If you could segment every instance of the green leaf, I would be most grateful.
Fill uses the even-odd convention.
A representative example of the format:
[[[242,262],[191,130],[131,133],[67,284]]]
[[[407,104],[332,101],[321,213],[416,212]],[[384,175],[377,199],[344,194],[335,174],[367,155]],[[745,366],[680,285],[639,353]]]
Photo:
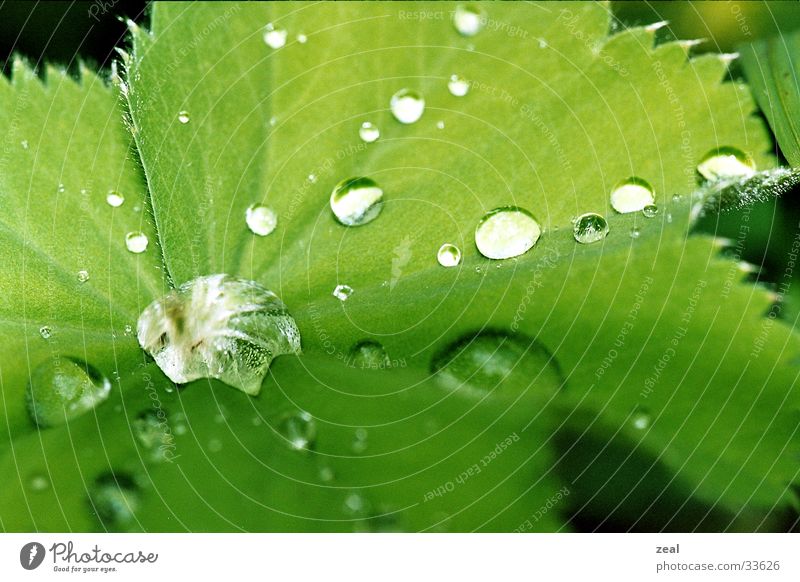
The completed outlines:
[[[714,54],[688,60],[685,43],[653,44],[653,28],[636,28],[608,37],[609,17],[604,4],[484,4],[488,24],[476,37],[461,37],[452,26],[450,3],[155,4],[150,32],[132,26],[133,50],[126,59],[129,118],[148,185],[159,244],[137,259],[152,258],[159,247],[172,285],[216,271],[259,281],[284,300],[301,330],[304,356],[276,358],[259,397],[252,399],[215,381],[198,381],[176,391],[133,345],[111,401],[60,429],[16,431],[2,469],[18,475],[0,498],[0,516],[5,529],[238,530],[557,530],[607,518],[619,529],[780,529],[774,509],[787,507],[797,459],[796,335],[775,317],[763,318],[772,298],[763,288],[741,283],[744,276],[709,237],[690,235],[700,159],[719,147],[736,147],[752,157],[760,170],[772,166],[767,136],[744,86],[722,82],[728,61]],[[474,227],[486,211],[513,203],[534,212],[546,231],[535,247],[520,258],[490,262],[473,247]],[[372,177],[385,191],[385,205],[374,223],[348,229],[335,221],[327,202],[337,182],[358,175]],[[652,184],[660,211],[656,218],[613,214],[608,201],[613,186],[634,175]],[[156,462],[137,434],[135,420],[147,412],[164,411],[172,461]],[[569,219],[590,210],[609,216],[610,234],[602,244],[577,245]],[[427,110],[416,124],[402,125],[392,118],[388,99],[404,86],[423,93]],[[288,416],[306,411],[317,429],[308,451],[292,450],[281,435]],[[365,339],[381,343],[393,364],[386,371],[353,368],[352,349]],[[277,231],[259,238],[245,226],[245,209],[264,202],[279,214]],[[108,484],[113,473],[133,511],[107,511],[96,488]],[[443,242],[456,243],[464,254],[459,268],[439,267],[435,253]],[[286,46],[271,50],[261,37],[268,22],[288,31]],[[446,88],[452,73],[472,81],[469,95],[455,98]],[[380,127],[380,140],[365,145],[357,134],[364,120]],[[31,475],[49,474],[50,489],[31,493]],[[118,292],[129,302],[137,283],[120,278]],[[331,295],[338,283],[355,289],[346,303]],[[454,383],[438,366],[450,360],[459,370]],[[91,362],[113,361],[97,350]]]
[[[800,165],[800,128],[797,118],[800,113],[800,85],[797,80],[800,69],[800,33],[795,32],[757,41],[742,47],[742,60],[746,76],[761,109],[766,116],[775,135],[782,152],[791,165],[795,167]]]

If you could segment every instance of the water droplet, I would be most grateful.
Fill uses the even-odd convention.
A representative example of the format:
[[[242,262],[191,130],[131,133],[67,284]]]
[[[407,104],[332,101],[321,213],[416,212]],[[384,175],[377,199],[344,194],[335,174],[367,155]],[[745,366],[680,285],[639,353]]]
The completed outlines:
[[[667,213],[665,216],[667,221],[667,223],[672,223],[673,218],[671,213]]]
[[[491,392],[494,397],[507,397],[513,400],[522,392],[531,397],[546,399],[564,383],[557,363],[547,349],[539,343],[526,337],[517,335],[510,336],[500,331],[483,331],[476,334],[469,334],[460,338],[441,351],[432,361],[432,372],[440,385],[445,388],[468,396],[482,397]]]
[[[585,213],[576,219],[573,229],[573,234],[576,241],[582,244],[589,244],[603,240],[609,234],[609,228],[607,220],[599,214],[595,213]]]
[[[89,272],[86,270],[80,270],[77,274],[77,278],[79,282],[80,283],[84,283],[88,281],[90,277]]]
[[[538,240],[541,234],[541,228],[538,222],[530,212],[519,207],[508,206],[494,209],[487,213],[480,221],[475,232],[475,240],[478,250],[486,257],[492,259],[505,259],[521,255],[528,251]]]
[[[61,193],[65,192],[65,187],[63,183],[60,183],[57,188],[57,192]]]
[[[637,227],[632,227],[630,231],[630,237],[634,239],[639,238],[640,234],[640,229]]]
[[[440,130],[445,128],[445,125],[444,121],[439,120],[436,124],[437,129],[441,129]]]
[[[462,36],[474,36],[483,29],[486,21],[486,16],[484,11],[476,4],[471,3],[458,5],[455,10],[453,17],[453,22],[456,29]]]
[[[358,428],[360,429],[356,429],[353,442],[352,447],[353,452],[357,454],[361,454],[365,452],[368,446],[368,434],[367,430],[363,428]]]
[[[36,368],[31,375],[26,394],[27,407],[31,418],[39,427],[46,427],[60,425],[80,416],[96,407],[108,398],[111,388],[109,380],[89,364],[69,358],[54,358],[45,361]]]
[[[157,462],[163,461],[166,457],[167,452],[172,444],[172,437],[168,422],[168,418],[166,412],[160,409],[158,411],[152,410],[148,410],[140,414],[132,423],[132,429],[135,436],[138,441],[147,453],[149,460]]]
[[[611,205],[616,212],[621,213],[640,212],[645,206],[654,204],[654,192],[650,184],[641,178],[631,177],[619,184],[612,192],[610,198]]]
[[[39,332],[40,336],[44,339],[50,339],[52,336],[52,330],[50,326],[45,325],[39,328]]]
[[[708,180],[717,180],[727,178],[752,176],[756,170],[756,166],[754,160],[747,154],[737,148],[729,147],[721,147],[713,150],[707,153],[702,159],[697,168],[698,173]]]
[[[124,335],[128,336],[132,334],[133,330],[131,325],[127,324],[124,327]]]
[[[105,526],[114,529],[121,529],[135,521],[135,514],[140,504],[140,491],[134,480],[129,475],[121,474],[105,473],[96,479],[89,493],[90,503],[99,518]]]
[[[418,121],[423,114],[425,107],[425,101],[421,94],[415,91],[408,89],[401,89],[392,96],[390,102],[390,108],[393,115],[398,121],[404,124],[410,124]]]
[[[346,301],[354,291],[353,288],[348,285],[344,284],[337,285],[332,293],[334,297],[335,297],[341,301]]]
[[[653,204],[645,206],[642,210],[642,214],[647,218],[653,218],[658,215],[659,211],[659,207]]]
[[[216,378],[251,395],[258,394],[264,377],[272,360],[281,354],[297,354],[301,352],[299,330],[282,301],[272,292],[255,282],[219,274],[195,278],[150,304],[139,316],[137,334],[139,343],[154,359],[164,373],[175,383],[182,384],[201,378]]]
[[[359,129],[359,135],[362,140],[367,143],[372,143],[376,141],[380,136],[380,132],[379,128],[369,121],[364,121],[361,125]]]
[[[376,182],[369,178],[363,177],[356,177],[343,180],[334,187],[330,199],[330,207],[338,221],[342,224],[348,226],[358,226],[366,224],[377,218],[382,209],[383,192]]]
[[[22,148],[26,150],[29,148],[29,142],[26,140],[22,140],[21,143]]]
[[[272,49],[278,49],[283,47],[286,43],[288,32],[284,29],[276,29],[273,23],[268,23],[264,30],[263,38],[265,43]]]
[[[254,204],[246,209],[246,223],[249,229],[255,234],[260,236],[264,236],[268,235],[274,231],[277,225],[277,215],[274,210],[266,206],[259,204]]]
[[[50,486],[50,482],[47,476],[40,474],[32,476],[29,482],[29,487],[32,491],[37,492],[41,492],[47,490]]]
[[[354,345],[350,350],[349,359],[353,367],[364,369],[384,369],[390,366],[391,362],[385,348],[379,343],[373,340],[363,340]]]
[[[450,78],[448,84],[448,89],[451,94],[458,97],[465,96],[469,91],[470,85],[468,81],[464,78],[457,74],[453,74]]]
[[[107,193],[106,197],[106,201],[109,206],[114,207],[119,207],[123,204],[125,199],[123,195],[117,191],[112,190]]]
[[[149,241],[147,237],[144,233],[137,231],[133,232],[129,232],[126,236],[125,242],[127,250],[133,253],[138,254],[143,253],[147,248]]]
[[[305,44],[307,41],[307,35],[301,33],[296,36],[298,43],[303,44]]]
[[[223,447],[222,442],[218,439],[211,439],[208,443],[207,447],[210,453],[216,453],[221,451]]]
[[[363,512],[367,510],[367,503],[361,495],[357,493],[352,493],[346,497],[344,504],[346,510],[351,513],[361,514]]]
[[[439,249],[437,253],[437,259],[440,265],[444,267],[454,267],[461,263],[461,251],[456,245],[449,243],[444,243]]]
[[[316,437],[316,424],[311,414],[305,411],[300,411],[286,414],[278,425],[278,431],[290,448],[297,451],[305,451],[313,449]]]
[[[178,113],[178,120],[181,124],[185,124],[189,123],[190,119],[189,111],[183,110]]]
[[[312,173],[307,176],[307,178],[308,182],[313,183],[311,184],[317,183],[318,179],[316,175]]]
[[[634,428],[638,430],[644,430],[650,427],[651,422],[651,418],[649,414],[643,411],[636,411],[631,418],[631,423]]]
[[[327,483],[332,481],[335,479],[335,475],[334,470],[327,466],[322,466],[319,471],[319,476],[322,481]]]

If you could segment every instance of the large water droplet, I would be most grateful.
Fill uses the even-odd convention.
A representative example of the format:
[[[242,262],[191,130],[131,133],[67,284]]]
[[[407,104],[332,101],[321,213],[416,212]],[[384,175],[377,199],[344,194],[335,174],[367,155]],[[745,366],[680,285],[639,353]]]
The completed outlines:
[[[148,237],[144,233],[137,231],[127,233],[125,240],[127,250],[133,253],[138,254],[142,253],[146,250],[149,243]]]
[[[462,255],[460,250],[456,245],[449,243],[444,243],[439,249],[437,253],[437,259],[440,265],[444,267],[454,267],[460,264]]]
[[[379,139],[380,135],[380,129],[372,123],[368,121],[366,121],[361,124],[359,131],[359,135],[362,140],[367,143],[372,143]]]
[[[286,43],[288,32],[284,29],[276,28],[273,23],[268,23],[265,28],[263,38],[265,43],[271,48],[275,49],[282,48]]]
[[[301,411],[288,414],[284,416],[278,425],[278,431],[285,440],[289,447],[294,450],[301,451],[311,450],[315,444],[316,434],[316,424],[311,414],[305,411]]]
[[[36,368],[31,375],[26,395],[27,407],[31,418],[40,428],[63,424],[88,412],[108,398],[111,388],[109,380],[89,364],[69,358],[53,358],[45,361]]]
[[[479,5],[473,3],[457,5],[453,17],[453,22],[456,29],[462,36],[474,36],[483,29],[486,21],[486,15]]]
[[[480,220],[475,232],[475,239],[476,245],[481,254],[490,259],[505,259],[521,255],[528,251],[538,240],[541,234],[541,228],[538,222],[531,213],[524,209],[512,206],[493,209]]]
[[[341,301],[346,301],[354,291],[353,288],[348,285],[344,284],[339,284],[333,289],[332,295]]]
[[[432,362],[432,371],[438,383],[448,390],[453,390],[468,396],[481,397],[492,391],[493,396],[514,398],[532,386],[530,395],[535,398],[548,396],[562,385],[563,379],[557,363],[547,349],[537,342],[519,335],[510,336],[501,331],[485,331],[475,334],[469,334],[454,342],[438,354]]]
[[[105,526],[114,529],[122,529],[132,524],[135,520],[135,514],[140,504],[140,491],[134,480],[129,475],[106,473],[96,479],[89,493],[90,504],[94,511]]]
[[[330,207],[338,221],[342,224],[348,226],[358,226],[366,224],[377,218],[382,209],[383,192],[376,182],[369,178],[363,177],[357,177],[344,180],[337,184],[333,190],[330,199]]]
[[[246,209],[246,223],[249,229],[255,234],[260,236],[264,236],[268,235],[274,231],[277,225],[277,215],[274,210],[266,206],[259,204],[254,204]]]
[[[583,244],[589,244],[603,240],[609,234],[609,228],[607,220],[602,216],[596,213],[586,213],[576,218],[573,229],[573,234],[576,241]]]
[[[401,89],[392,96],[390,102],[390,108],[393,115],[398,121],[404,124],[410,124],[419,120],[423,113],[425,108],[425,101],[422,95],[415,91],[408,89]]]
[[[697,170],[702,176],[708,180],[717,180],[725,178],[742,177],[748,177],[754,174],[756,170],[756,166],[754,160],[746,153],[736,148],[730,147],[723,147],[712,150],[705,155],[697,166]]]
[[[654,204],[654,192],[649,183],[642,179],[637,177],[631,177],[616,186],[612,192],[610,198],[611,205],[614,210],[620,213],[626,213],[642,211],[646,206]]]
[[[364,369],[381,369],[389,367],[391,362],[385,348],[379,343],[373,340],[363,340],[352,347],[349,356],[349,360],[353,367]]]
[[[455,74],[450,77],[448,84],[448,89],[451,94],[458,97],[465,96],[469,91],[470,85],[468,81],[459,75]]]
[[[188,111],[183,110],[178,113],[178,120],[181,124],[185,124],[189,123],[190,119],[190,116]]]
[[[151,354],[164,373],[175,383],[182,384],[201,378],[216,378],[251,395],[258,394],[264,377],[272,360],[281,354],[297,354],[301,352],[299,330],[282,301],[272,292],[255,282],[219,274],[195,278],[150,304],[139,316],[137,334],[140,345]]]
[[[107,193],[106,197],[106,201],[108,205],[115,208],[119,207],[123,204],[125,199],[123,195],[119,191],[112,190]]]

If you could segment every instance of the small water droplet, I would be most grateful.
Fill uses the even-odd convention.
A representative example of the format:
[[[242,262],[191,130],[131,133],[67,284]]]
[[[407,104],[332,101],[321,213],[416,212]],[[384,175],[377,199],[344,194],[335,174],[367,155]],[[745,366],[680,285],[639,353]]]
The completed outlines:
[[[422,95],[415,91],[408,89],[401,89],[392,96],[390,102],[390,108],[393,115],[398,121],[404,124],[410,124],[418,121],[424,112],[425,106],[425,101]]]
[[[649,414],[644,411],[639,411],[635,412],[631,418],[631,423],[634,428],[638,430],[644,430],[650,427],[651,422],[651,418]]]
[[[272,49],[278,49],[283,47],[286,43],[288,33],[285,29],[275,28],[274,23],[268,23],[264,30],[263,38],[265,43]]]
[[[29,148],[29,142],[26,140],[22,140],[21,143],[22,148],[26,150]]]
[[[480,221],[475,232],[475,239],[476,245],[481,254],[490,259],[505,259],[522,255],[535,245],[541,234],[541,228],[538,222],[530,212],[519,207],[509,206],[494,209],[487,213]]]
[[[322,466],[319,471],[319,476],[322,481],[327,483],[332,482],[335,478],[335,473],[332,468],[326,466]]]
[[[189,112],[185,110],[181,110],[178,114],[178,120],[181,124],[185,124],[189,123],[190,119],[190,117]]]
[[[619,213],[628,213],[641,211],[645,206],[654,204],[654,192],[650,184],[641,178],[632,177],[627,179],[614,188],[610,196],[610,200],[612,208]]]
[[[368,446],[368,433],[366,429],[362,428],[358,428],[355,432],[354,439],[352,444],[352,448],[353,452],[357,454],[361,454],[365,452]]]
[[[127,323],[124,327],[124,335],[128,336],[132,334],[133,330],[132,326],[128,324]]]
[[[354,291],[353,288],[348,285],[344,284],[340,284],[335,287],[332,295],[341,301],[346,301]]]
[[[108,398],[111,388],[109,380],[89,364],[69,358],[53,358],[41,363],[32,373],[27,387],[26,400],[29,414],[34,423],[41,427],[60,425],[80,416],[96,407]]]
[[[139,317],[137,335],[139,343],[154,359],[163,372],[175,383],[182,384],[201,378],[216,378],[251,395],[258,394],[264,377],[272,360],[279,355],[301,353],[300,333],[282,301],[272,292],[255,282],[218,274],[192,279],[149,305]]]
[[[330,199],[330,207],[338,221],[342,224],[348,226],[358,226],[366,224],[377,218],[383,207],[383,191],[376,182],[369,178],[363,177],[355,177],[341,181],[334,187]]]
[[[437,259],[440,265],[444,267],[454,267],[461,263],[461,251],[456,245],[449,243],[444,243],[439,249],[437,253]]]
[[[390,366],[391,362],[385,348],[379,343],[373,340],[363,340],[354,345],[350,350],[349,359],[352,366],[356,368],[367,369],[384,369]]]
[[[261,236],[266,236],[273,232],[277,225],[277,215],[273,209],[261,204],[254,204],[246,209],[246,223],[249,229],[255,234]]]
[[[668,213],[665,215],[667,223],[672,223],[673,218],[671,213]]]
[[[316,437],[316,424],[311,414],[305,411],[299,411],[290,413],[284,416],[278,424],[278,431],[290,448],[297,451],[307,451],[313,449]]]
[[[653,204],[645,206],[642,210],[642,214],[647,218],[653,218],[658,215],[659,211],[659,207]]]
[[[469,82],[464,78],[456,74],[452,74],[448,82],[448,89],[451,94],[458,97],[465,96],[469,92],[470,86]]]
[[[211,439],[208,443],[207,447],[208,451],[212,453],[216,453],[221,451],[223,447],[222,442],[218,439]]]
[[[440,130],[445,128],[445,125],[444,121],[439,120],[436,124],[437,129],[441,129]]]
[[[344,504],[347,511],[351,513],[362,514],[367,508],[367,503],[361,495],[357,493],[352,493],[346,497]]]
[[[44,325],[39,328],[39,332],[40,336],[44,339],[50,339],[52,336],[52,330],[50,326]]]
[[[269,124],[271,127],[275,127],[277,124],[278,120],[276,116],[272,116],[269,120]]]
[[[364,121],[361,125],[359,129],[359,136],[361,140],[367,143],[372,143],[379,139],[380,135],[380,129],[375,125],[368,121]]]
[[[41,492],[47,490],[50,486],[50,482],[46,475],[40,474],[32,476],[29,482],[29,487],[32,491],[37,492]]]
[[[125,199],[123,195],[117,191],[112,190],[107,193],[106,197],[106,201],[108,205],[115,208],[119,207],[123,204]]]
[[[297,35],[297,42],[301,44],[305,44],[308,40],[307,35],[301,33]]]
[[[77,274],[77,278],[79,282],[80,283],[84,283],[88,281],[90,277],[89,272],[86,270],[80,270]]]
[[[640,229],[637,227],[632,227],[630,231],[630,237],[634,239],[639,238],[640,234]]]
[[[165,453],[172,442],[172,438],[169,426],[166,412],[160,409],[158,411],[152,410],[148,410],[141,413],[132,423],[132,429],[135,437],[146,452],[149,460],[156,462],[161,462],[166,458]]]
[[[756,166],[754,161],[748,154],[734,147],[721,147],[708,152],[697,166],[697,172],[707,180],[717,180],[727,178],[752,176],[756,170]]]
[[[591,244],[602,240],[609,234],[609,228],[607,220],[599,214],[595,213],[585,213],[576,219],[573,229],[573,234],[576,241],[582,244]]]
[[[474,3],[461,4],[456,7],[453,17],[453,22],[456,29],[462,36],[473,36],[482,30],[486,22],[486,15],[480,6]]]
[[[317,183],[318,179],[316,175],[312,173],[307,176],[307,178],[308,182],[313,183],[311,184]]]
[[[93,484],[89,493],[90,503],[100,520],[108,527],[121,530],[135,521],[135,514],[140,504],[140,491],[134,480],[130,476],[123,474],[105,473],[97,478]]]
[[[126,235],[125,242],[127,250],[133,253],[138,254],[143,253],[147,248],[149,242],[148,238],[144,233],[137,231],[133,232],[130,232]]]
[[[57,192],[61,193],[65,192],[65,187],[63,183],[60,183],[57,188]]]

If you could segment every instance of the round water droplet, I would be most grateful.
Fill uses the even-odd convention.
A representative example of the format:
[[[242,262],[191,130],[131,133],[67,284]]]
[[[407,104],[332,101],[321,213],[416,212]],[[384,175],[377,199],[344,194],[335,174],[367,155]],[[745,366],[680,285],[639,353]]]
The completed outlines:
[[[127,250],[133,253],[138,254],[143,253],[147,248],[149,241],[146,235],[141,232],[136,231],[134,232],[129,232],[126,236],[125,242]]]
[[[301,350],[299,329],[282,301],[272,292],[255,282],[219,274],[194,278],[149,305],[139,317],[137,334],[139,343],[154,359],[163,372],[175,383],[182,384],[201,378],[216,378],[251,395],[258,394],[264,377],[272,360],[281,354],[299,354]]]
[[[124,335],[128,336],[132,334],[133,330],[132,326],[128,324],[127,323],[124,327]]]
[[[361,514],[367,510],[368,506],[366,501],[360,494],[356,493],[352,493],[346,497],[344,504],[346,510],[351,513],[357,514]]]
[[[645,206],[642,210],[642,214],[647,218],[653,218],[658,215],[659,211],[659,207],[653,204]]]
[[[288,446],[294,450],[301,451],[305,451],[313,449],[316,437],[316,424],[311,414],[305,411],[301,411],[288,414],[278,423],[278,431],[285,441]]]
[[[173,446],[173,441],[166,411],[160,410],[148,410],[140,414],[132,423],[132,430],[137,440],[144,449],[149,460],[156,462],[161,462],[169,455]]]
[[[614,188],[611,194],[610,201],[612,208],[619,213],[624,213],[637,212],[643,210],[645,206],[654,204],[654,192],[650,184],[641,178],[631,177],[624,181]]]
[[[46,475],[42,474],[39,474],[32,476],[29,482],[29,487],[31,491],[36,492],[41,492],[47,490],[50,486],[50,482]]]
[[[482,30],[486,22],[486,14],[478,4],[472,3],[467,4],[461,4],[456,7],[453,17],[453,22],[456,29],[462,36],[473,36]]]
[[[52,336],[52,330],[50,326],[45,325],[39,328],[39,332],[40,336],[44,339],[50,339]]]
[[[301,44],[305,44],[307,41],[307,35],[301,33],[297,35],[297,42]]]
[[[717,180],[726,178],[743,177],[747,177],[753,175],[757,169],[754,161],[748,154],[734,147],[721,147],[713,150],[707,153],[702,159],[697,168],[698,173],[708,180]]]
[[[90,277],[89,272],[86,270],[80,270],[77,274],[77,278],[79,282],[80,283],[84,283],[88,281]]]
[[[265,43],[272,49],[278,49],[283,47],[286,43],[288,33],[285,29],[277,28],[271,22],[265,26],[263,37]]]
[[[379,139],[380,135],[380,131],[379,128],[369,121],[364,121],[361,125],[359,129],[359,136],[361,140],[367,143],[372,143]]]
[[[408,89],[401,89],[392,96],[390,102],[390,108],[393,115],[398,121],[404,124],[410,124],[418,121],[423,114],[425,107],[425,101],[422,95],[415,91]]]
[[[80,416],[96,407],[108,398],[111,388],[109,380],[89,364],[69,358],[54,358],[45,361],[34,370],[27,387],[26,400],[29,414],[34,423],[41,427],[60,425]]]
[[[633,227],[630,231],[630,237],[634,239],[639,238],[640,234],[640,229],[637,227]]]
[[[379,343],[373,340],[364,340],[354,345],[350,350],[349,359],[352,366],[356,368],[367,369],[384,369],[390,366],[391,362],[385,348]]]
[[[360,429],[356,429],[352,446],[353,453],[360,454],[366,451],[368,447],[368,434],[367,430],[363,428],[358,428]]]
[[[108,205],[115,208],[119,207],[123,204],[125,199],[123,195],[117,191],[112,190],[107,193],[106,197],[106,201]]]
[[[476,245],[481,254],[490,259],[505,259],[522,255],[535,245],[541,234],[541,228],[538,222],[530,212],[519,207],[510,206],[493,209],[480,220],[475,232],[475,239]]]
[[[222,442],[218,439],[211,439],[208,444],[207,448],[209,452],[216,453],[221,451],[223,447]]]
[[[461,263],[461,251],[456,245],[449,243],[444,243],[439,249],[437,253],[437,259],[440,265],[444,267],[454,267]]]
[[[132,524],[135,520],[135,514],[140,504],[140,491],[134,480],[130,476],[123,474],[105,473],[96,479],[89,493],[90,505],[95,513],[105,526],[111,529],[122,529]]]
[[[441,129],[440,130],[445,128],[445,124],[444,121],[438,121],[436,124],[437,129]]]
[[[332,481],[335,479],[335,475],[334,470],[327,466],[322,466],[319,471],[319,476],[322,481],[327,483]]]
[[[348,226],[358,226],[366,224],[377,218],[383,207],[383,192],[376,182],[369,178],[363,177],[356,177],[343,180],[334,187],[330,199],[330,207],[338,221],[342,224]]]
[[[354,291],[353,288],[348,285],[344,284],[340,284],[335,287],[332,293],[334,297],[335,297],[341,301],[346,301]]]
[[[308,183],[309,182],[313,184],[317,182],[318,180],[317,176],[314,174],[312,173],[307,176]]]
[[[585,213],[577,218],[574,224],[573,230],[573,234],[576,241],[582,244],[589,244],[603,240],[609,234],[609,228],[607,220],[599,214],[595,213]]]
[[[189,111],[183,110],[178,113],[178,120],[181,124],[185,124],[189,123],[190,119]]]
[[[21,143],[22,148],[26,150],[29,148],[29,142],[26,140],[22,140]]]
[[[274,231],[277,225],[277,215],[274,210],[266,206],[259,204],[254,204],[246,209],[246,223],[249,229],[255,234],[260,236],[264,236],[268,235]]]
[[[458,97],[465,96],[469,91],[470,85],[468,81],[464,78],[456,74],[452,74],[448,82],[448,89],[451,94]]]
[[[639,410],[635,412],[631,418],[631,423],[634,428],[638,430],[644,430],[650,427],[651,422],[651,418],[649,414],[644,411]]]
[[[432,361],[432,373],[441,386],[468,396],[482,397],[491,392],[493,397],[515,399],[522,391],[528,397],[544,401],[562,386],[564,381],[557,363],[550,352],[538,342],[519,335],[510,336],[500,331],[484,331],[462,337],[441,351]]]

